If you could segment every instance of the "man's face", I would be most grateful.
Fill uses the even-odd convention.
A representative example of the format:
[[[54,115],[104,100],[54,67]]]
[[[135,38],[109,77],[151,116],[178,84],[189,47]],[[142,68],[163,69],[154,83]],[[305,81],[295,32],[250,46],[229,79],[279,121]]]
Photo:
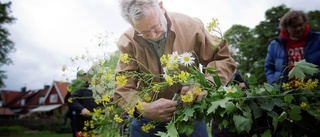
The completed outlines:
[[[146,17],[134,25],[133,26],[138,33],[138,35],[144,38],[145,39],[151,40],[156,42],[162,39],[163,39],[164,36],[166,31],[166,23],[164,23],[164,14],[160,11],[156,9],[152,9],[151,11],[150,9],[150,14]]]
[[[305,29],[305,25],[306,25],[302,18],[303,17],[299,17],[296,21],[295,19],[295,22],[287,27],[287,30],[290,36],[296,38],[297,38],[303,35]]]

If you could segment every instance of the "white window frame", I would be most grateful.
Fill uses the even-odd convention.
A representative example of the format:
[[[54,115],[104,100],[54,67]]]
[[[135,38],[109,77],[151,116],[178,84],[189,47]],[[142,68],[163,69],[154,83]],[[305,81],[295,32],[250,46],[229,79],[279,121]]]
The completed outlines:
[[[50,97],[50,103],[57,103],[58,101],[58,94],[51,94]]]
[[[44,104],[45,100],[45,97],[40,97],[39,100],[39,104]]]

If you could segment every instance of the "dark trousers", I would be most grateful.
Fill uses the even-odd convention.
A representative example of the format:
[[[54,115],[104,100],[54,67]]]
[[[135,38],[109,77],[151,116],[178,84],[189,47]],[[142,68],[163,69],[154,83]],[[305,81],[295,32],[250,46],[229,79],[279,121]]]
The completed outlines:
[[[158,131],[165,132],[167,131],[165,126],[169,123],[162,122],[164,123],[158,123],[154,126],[157,126],[153,129],[149,129],[151,130],[147,133],[143,131],[142,131],[141,127],[145,124],[149,123],[151,120],[144,118],[139,119],[141,120],[134,119],[131,124],[130,135],[130,137],[158,137],[155,135]],[[189,137],[208,137],[208,133],[206,125],[207,124],[203,121],[199,121],[201,122],[196,122],[194,126],[194,130],[192,133]],[[179,137],[186,137],[188,136],[184,134],[180,134]]]

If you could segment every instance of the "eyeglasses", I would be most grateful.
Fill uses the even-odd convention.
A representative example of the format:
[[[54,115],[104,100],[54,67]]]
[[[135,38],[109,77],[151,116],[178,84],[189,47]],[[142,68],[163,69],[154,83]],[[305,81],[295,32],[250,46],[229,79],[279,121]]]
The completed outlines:
[[[156,26],[155,26],[149,30],[143,31],[144,32],[139,32],[137,31],[138,34],[136,35],[141,36],[147,36],[152,32],[157,32],[161,29],[162,25],[161,20],[160,23]]]
[[[144,32],[139,32],[137,31],[138,34],[136,35],[144,37],[148,37],[151,32],[155,33],[156,32],[160,32],[162,27],[161,14],[160,10],[159,12],[159,16],[158,14],[159,18],[159,22],[160,21],[158,25],[154,26],[149,30],[143,31]]]

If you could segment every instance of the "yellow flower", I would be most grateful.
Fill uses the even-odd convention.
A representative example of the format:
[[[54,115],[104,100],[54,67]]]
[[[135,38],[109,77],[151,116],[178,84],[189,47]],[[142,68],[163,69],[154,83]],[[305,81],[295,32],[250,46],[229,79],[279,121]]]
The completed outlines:
[[[73,102],[72,98],[68,98],[68,102],[71,103]]]
[[[86,136],[88,135],[87,132],[80,131],[78,132],[79,136],[87,137]]]
[[[96,104],[99,104],[97,105],[101,104],[102,101],[99,99],[95,99],[97,100],[94,100]]]
[[[91,126],[90,125],[89,121],[84,121],[84,125],[83,130],[87,130],[87,127]]]
[[[120,61],[126,64],[129,64],[129,58],[128,54],[120,54]]]
[[[91,129],[95,128],[94,123],[94,121],[92,120],[90,120],[90,127]]]
[[[130,109],[126,108],[128,109],[126,109],[128,114],[131,115],[133,115],[135,110],[135,108],[133,107]]]
[[[108,102],[110,102],[111,98],[112,97],[108,94],[106,94],[102,96],[101,101]]]
[[[114,120],[118,123],[119,123],[123,122],[123,118],[122,120],[118,115],[117,113],[114,117]]]
[[[169,62],[167,63],[167,67],[169,70],[173,70],[178,68],[179,66],[180,65],[176,62]]]
[[[199,87],[201,86],[195,85],[193,91],[194,89],[194,94],[197,95],[199,95],[202,91],[203,90]]]
[[[216,29],[219,24],[218,19],[216,18],[212,18],[212,20],[209,24],[208,22],[207,30],[210,32],[215,30],[215,27]]]
[[[172,83],[174,83],[172,78],[170,76],[166,76],[165,79],[166,81],[170,86],[174,84]]]
[[[91,85],[96,85],[96,79],[92,78],[91,81]]]
[[[305,102],[301,102],[300,107],[304,108],[308,107],[308,104]]]
[[[110,112],[114,110],[114,106],[109,106],[105,108],[107,109],[106,110]]]
[[[140,110],[144,110],[145,109],[144,106],[145,102],[140,102],[142,101],[138,100],[136,106],[137,109]]]
[[[190,75],[188,72],[183,71],[182,70],[178,76],[179,80],[179,81],[183,83],[187,83],[187,81]]]
[[[152,98],[148,95],[150,94],[144,94],[143,97],[145,101],[149,102],[151,99]]]
[[[150,129],[154,129],[156,127],[151,123],[147,123],[149,124],[143,124],[142,128],[141,126],[142,131],[146,132],[147,133],[148,133]]]
[[[112,73],[106,73],[105,75],[105,79],[106,81],[110,81],[113,80]]]
[[[94,108],[93,118],[94,117],[99,117],[99,116],[102,111],[102,109],[100,108]]]
[[[164,55],[166,54],[162,55],[162,58],[161,56],[160,61],[162,65],[166,65],[168,62],[167,56],[170,56],[168,55]]]
[[[193,95],[191,91],[188,91],[186,95],[182,95],[181,98],[182,101],[186,103],[191,103],[193,100]]]
[[[288,90],[290,89],[290,84],[288,83],[283,83],[282,86],[283,89]]]
[[[155,83],[152,87],[153,92],[158,93],[159,93],[160,87],[160,85],[156,83],[156,85]]]
[[[314,81],[311,79],[309,79],[305,85],[305,89],[307,89],[311,90],[315,88],[316,86],[317,88],[318,80],[319,79],[315,79]]]
[[[303,88],[304,87],[303,80],[296,80],[294,84],[294,88],[295,87]]]
[[[69,85],[67,88],[68,93],[69,92],[71,92],[71,87]]]
[[[118,76],[116,76],[116,84],[122,86],[123,86],[128,83],[127,82],[126,76],[122,75]]]

